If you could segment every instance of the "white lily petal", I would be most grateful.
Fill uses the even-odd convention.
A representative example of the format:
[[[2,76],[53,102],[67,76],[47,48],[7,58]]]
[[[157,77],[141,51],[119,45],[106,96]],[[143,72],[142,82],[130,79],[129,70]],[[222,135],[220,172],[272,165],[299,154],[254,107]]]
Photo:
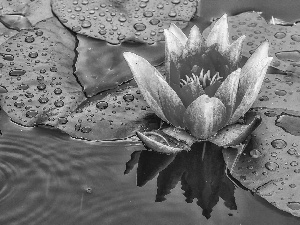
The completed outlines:
[[[179,41],[180,41],[183,46],[185,46],[188,40],[187,36],[183,33],[184,32],[173,23],[172,22],[168,30],[169,31],[174,35],[176,36]]]
[[[129,52],[126,52],[123,54],[133,74],[134,78],[137,83],[140,90],[143,96],[150,107],[161,119],[174,125],[181,127],[182,125],[182,118],[185,108],[181,100],[176,93],[168,84],[162,77],[158,70],[154,67],[145,59],[133,53]]]
[[[237,70],[233,72],[229,75],[227,77],[222,83],[215,94],[214,97],[216,97],[222,101],[226,108],[226,122],[229,120],[233,112],[234,106],[235,108],[236,97],[241,71],[241,70],[239,67]]]
[[[213,45],[217,43],[218,47],[219,52],[224,53],[229,46],[230,46],[228,29],[227,14],[224,14],[215,24],[208,35],[206,40],[206,44],[208,47]]]
[[[201,95],[193,102],[189,105],[184,114],[184,118],[183,119],[184,123],[193,136],[197,138],[204,139],[208,138],[219,130],[223,120],[226,113],[226,109],[223,103],[217,98],[213,97],[211,98],[207,95]]]
[[[186,49],[188,53],[190,53],[194,54],[200,52],[202,48],[201,48],[204,43],[204,39],[199,29],[195,24],[191,29],[190,32],[187,42],[185,46]]]
[[[240,37],[231,44],[227,49],[225,55],[229,58],[230,62],[234,65],[239,62],[241,56],[242,50],[242,46],[244,41],[246,37],[247,36],[243,35]]]
[[[242,78],[241,76],[240,81],[239,89],[241,88],[243,89],[244,94],[242,99],[240,103],[234,112],[229,122],[229,124],[231,124],[235,122],[249,110],[256,99],[260,90],[267,70],[272,60],[272,57],[268,57],[264,59],[258,64],[254,65],[257,68],[252,68],[252,70],[247,71],[247,74],[241,74],[245,77],[243,78],[248,78],[247,80]],[[239,95],[239,90],[238,91],[237,95]]]
[[[169,74],[169,73],[171,69],[171,61],[173,62],[176,67],[178,63],[177,62],[178,58],[183,54],[184,46],[181,42],[173,33],[166,29],[164,30],[165,40],[165,65],[167,73],[166,74],[166,79],[169,84],[170,82],[170,78],[171,74]]]

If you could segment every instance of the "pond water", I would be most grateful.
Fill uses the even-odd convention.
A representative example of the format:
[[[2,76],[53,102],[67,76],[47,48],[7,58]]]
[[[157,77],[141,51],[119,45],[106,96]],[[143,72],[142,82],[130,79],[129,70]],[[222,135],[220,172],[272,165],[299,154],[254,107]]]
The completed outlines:
[[[76,140],[59,131],[45,128],[26,128],[12,123],[6,115],[1,110],[0,121],[0,129],[2,133],[0,141],[0,225],[33,225],[38,224],[65,225],[126,224],[130,225],[139,224],[165,224],[250,225],[254,224],[261,225],[293,225],[300,224],[300,219],[277,209],[263,199],[236,185],[224,174],[224,163],[217,152],[213,152],[206,164],[201,165],[201,151],[180,154],[175,157],[145,152],[143,146],[137,143],[111,142],[102,143]],[[296,1],[290,0],[285,1],[271,0],[266,1],[226,0],[208,0],[202,2],[201,14],[206,20],[208,25],[211,18],[220,16],[225,12],[231,15],[250,10],[263,11],[265,17],[268,21],[273,16],[288,21],[297,20],[299,15],[295,7]]]

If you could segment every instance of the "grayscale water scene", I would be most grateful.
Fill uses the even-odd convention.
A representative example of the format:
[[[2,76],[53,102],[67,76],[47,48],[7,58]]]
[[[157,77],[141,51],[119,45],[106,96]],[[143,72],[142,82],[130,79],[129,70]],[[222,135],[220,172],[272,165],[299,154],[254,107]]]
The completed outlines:
[[[160,225],[283,225],[300,225],[300,215],[300,2],[295,0],[33,0],[0,0],[0,225]]]

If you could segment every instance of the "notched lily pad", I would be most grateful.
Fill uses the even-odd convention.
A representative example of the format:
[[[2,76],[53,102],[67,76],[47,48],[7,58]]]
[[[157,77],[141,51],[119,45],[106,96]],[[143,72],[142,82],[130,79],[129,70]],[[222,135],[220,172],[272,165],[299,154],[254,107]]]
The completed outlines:
[[[56,125],[60,117],[68,114],[76,108],[78,104],[85,99],[81,86],[78,84],[74,75],[72,66],[75,55],[74,51],[75,47],[75,39],[54,17],[38,24],[35,29],[29,30],[23,30],[11,38],[0,46],[0,62],[1,66],[0,71],[0,86],[5,87],[8,92],[1,95],[1,105],[4,111],[10,116],[13,121],[26,126],[31,126],[41,124]]]
[[[181,28],[184,28],[196,12],[197,4],[197,0],[141,0],[105,0],[93,1],[85,0],[81,1],[73,0],[52,0],[52,7],[53,11],[60,20],[64,24],[75,32],[116,44],[121,42],[130,40],[151,43],[164,39],[163,29],[168,28],[172,22]]]
[[[160,119],[151,111],[137,87],[127,87],[127,88],[108,94],[103,93],[92,98],[87,102],[83,104],[74,112],[62,120],[58,128],[67,133],[73,137],[91,140],[103,140],[122,139],[134,135],[137,130],[157,129],[160,124]]]
[[[256,193],[278,208],[294,215],[300,217],[300,153],[299,149],[300,141],[299,135],[300,131],[299,126],[292,125],[300,122],[300,112],[277,109],[264,109],[258,108],[253,110],[260,114],[262,121],[261,125],[253,132],[253,136],[244,152],[240,157],[233,169],[232,175],[243,184],[242,185]],[[236,156],[230,153],[231,149],[224,149],[224,157],[227,164],[231,165]]]
[[[228,16],[229,29],[230,39],[235,40],[242,35],[246,35],[246,38],[243,44],[243,50],[242,54],[249,59],[250,56],[260,44],[266,40],[269,40],[270,45],[269,52],[269,56],[274,58],[270,66],[272,66],[283,71],[300,71],[299,66],[300,68],[300,32],[299,25],[291,26],[276,25],[268,23],[259,13],[255,12],[247,12],[234,16]],[[209,27],[205,32],[207,34],[210,28]]]
[[[30,22],[34,25],[38,22],[39,22],[45,19],[53,17],[52,10],[51,12],[50,0],[5,0],[0,2],[0,15],[10,14],[14,15],[18,14],[27,17]]]
[[[75,73],[83,87],[87,96],[92,96],[105,90],[115,88],[122,83],[133,78],[130,70],[122,54],[127,51],[133,52],[145,58],[153,65],[159,65],[164,62],[165,56],[163,43],[158,43],[151,45],[143,43],[123,43],[117,46],[109,44],[107,42],[77,34],[78,42],[78,47],[76,48],[78,55],[75,67],[76,67]]]

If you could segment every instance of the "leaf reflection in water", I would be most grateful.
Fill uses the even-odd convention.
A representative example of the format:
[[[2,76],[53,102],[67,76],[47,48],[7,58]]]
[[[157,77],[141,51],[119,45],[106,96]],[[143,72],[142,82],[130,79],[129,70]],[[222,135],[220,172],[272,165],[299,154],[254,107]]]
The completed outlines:
[[[129,173],[133,168],[136,163],[137,165],[137,186],[142,186],[157,176],[157,185],[156,202],[161,202],[166,200],[166,195],[170,194],[172,189],[180,182],[181,183],[181,187],[187,203],[192,203],[196,199],[196,204],[202,208],[202,215],[209,219],[214,207],[218,202],[220,196],[223,200],[226,207],[232,210],[237,210],[234,194],[235,185],[226,177],[225,171],[226,167],[222,154],[222,148],[209,142],[202,142],[193,144],[191,151],[183,151],[176,154],[163,154],[153,151],[137,151],[132,153],[131,158],[126,164],[125,174]],[[206,150],[202,161],[202,152],[206,143]]]

